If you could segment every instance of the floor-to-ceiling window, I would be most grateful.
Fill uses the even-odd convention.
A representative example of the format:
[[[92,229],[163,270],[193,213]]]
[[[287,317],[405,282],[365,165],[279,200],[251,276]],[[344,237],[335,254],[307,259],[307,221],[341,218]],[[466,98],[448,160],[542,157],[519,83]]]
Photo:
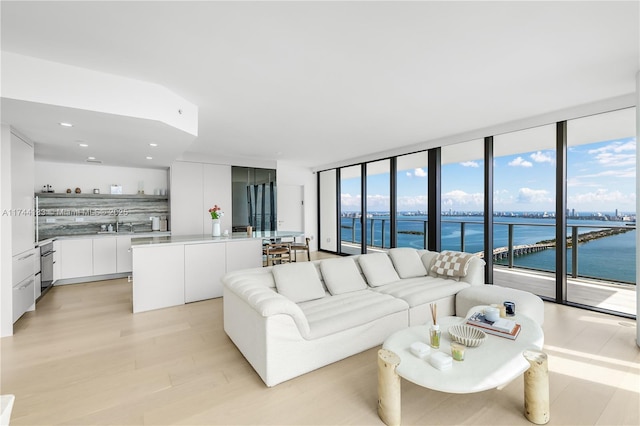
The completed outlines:
[[[495,274],[504,266],[511,266],[553,274],[556,268],[555,246],[556,202],[556,129],[555,125],[548,125],[494,136],[494,183],[493,205],[494,211],[494,250],[495,256],[494,281],[498,281],[500,277]],[[555,297],[555,280],[540,280],[539,294],[550,297]],[[516,282],[517,278],[511,277],[511,282]]]
[[[483,250],[484,240],[484,143],[482,139],[456,144],[443,147],[441,151],[441,209],[442,249],[478,253]]]
[[[340,168],[340,252],[347,254],[360,254],[362,249],[362,180],[361,165]]]
[[[635,107],[497,135],[490,135],[485,138],[337,169],[319,179],[321,198],[333,194],[336,202],[318,210],[336,216],[334,231],[340,241],[334,249],[329,243],[331,236],[319,246],[327,250],[345,254],[359,254],[368,249],[361,244],[366,238],[369,249],[386,249],[390,247],[434,248],[440,250],[461,250],[475,253],[489,251],[485,259],[494,266],[488,272],[488,282],[527,290],[551,300],[588,306],[630,316],[635,315],[635,218],[636,147],[635,130]],[[429,211],[436,219],[429,221]]]
[[[424,151],[397,157],[396,190],[396,208],[397,212],[396,227],[396,247],[410,247],[424,249],[427,243],[427,232],[428,176],[427,172],[428,152]]]
[[[567,272],[570,278],[582,278],[571,282],[567,287],[567,301],[632,314],[636,312],[635,297],[619,297],[621,292],[635,292],[636,264],[635,260],[636,244],[636,160],[635,107],[567,121],[567,214],[568,234],[573,238],[567,249]],[[611,284],[587,280],[593,278],[616,283],[616,293],[612,292]]]
[[[390,198],[391,194],[390,181],[390,159],[366,163],[366,187],[367,191],[366,200],[366,208],[367,244],[368,248],[375,249],[386,249],[390,248],[390,213],[391,207]]]

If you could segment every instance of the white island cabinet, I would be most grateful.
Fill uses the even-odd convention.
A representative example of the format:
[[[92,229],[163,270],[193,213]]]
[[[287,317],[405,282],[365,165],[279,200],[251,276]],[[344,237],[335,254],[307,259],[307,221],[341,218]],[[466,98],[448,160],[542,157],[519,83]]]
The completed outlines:
[[[132,240],[133,262],[133,309],[134,313],[183,304],[222,296],[222,288],[221,277],[228,271],[262,266],[262,239],[249,237],[243,232],[226,237],[213,237],[201,235],[193,236],[142,238]]]

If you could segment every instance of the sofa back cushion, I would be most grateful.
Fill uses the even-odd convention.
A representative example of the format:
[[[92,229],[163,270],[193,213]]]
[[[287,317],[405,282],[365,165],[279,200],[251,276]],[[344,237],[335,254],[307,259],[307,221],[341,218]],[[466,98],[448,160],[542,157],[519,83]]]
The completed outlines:
[[[325,296],[326,293],[318,275],[315,265],[309,262],[303,262],[299,263],[295,263],[275,265],[272,270],[276,286],[277,292],[296,303],[319,299]]]
[[[420,255],[417,250],[410,248],[393,248],[388,251],[388,254],[400,278],[411,278],[425,276],[428,274],[427,269],[422,262]]]
[[[325,285],[332,295],[337,295],[345,293],[367,289],[367,285],[362,276],[353,258],[346,257],[344,258],[336,258],[324,260],[320,263],[320,267]]]
[[[369,285],[375,287],[387,284],[396,281],[400,279],[389,257],[386,253],[373,253],[369,254],[358,256],[358,261],[366,278]]]
[[[444,251],[437,255],[437,256],[431,270],[440,276],[458,279],[467,275],[467,270],[470,262],[474,255],[469,253],[449,251]]]

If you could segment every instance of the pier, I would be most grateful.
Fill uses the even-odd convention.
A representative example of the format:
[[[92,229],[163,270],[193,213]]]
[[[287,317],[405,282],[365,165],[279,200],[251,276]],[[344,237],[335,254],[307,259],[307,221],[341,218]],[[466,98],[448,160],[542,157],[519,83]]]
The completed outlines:
[[[539,243],[513,246],[513,256],[516,257],[532,253],[534,253],[551,248],[555,247],[555,242],[551,243]],[[493,249],[493,260],[505,259],[509,259],[509,247],[501,247]],[[475,254],[481,258],[484,258],[484,251],[482,251]]]

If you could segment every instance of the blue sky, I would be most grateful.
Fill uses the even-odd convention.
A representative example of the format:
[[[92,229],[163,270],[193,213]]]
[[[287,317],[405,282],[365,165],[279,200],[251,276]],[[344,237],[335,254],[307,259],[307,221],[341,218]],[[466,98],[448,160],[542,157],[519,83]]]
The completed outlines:
[[[636,141],[633,137],[570,147],[567,158],[567,208],[582,212],[596,212],[609,213],[617,209],[621,212],[635,212]],[[556,156],[554,150],[542,150],[494,158],[494,211],[555,211],[555,168]],[[442,169],[442,211],[481,211],[483,207],[483,160],[444,165]],[[398,171],[398,211],[427,210],[426,187],[427,183],[426,168]],[[389,211],[389,182],[388,173],[369,177],[367,184],[369,211]],[[359,211],[360,193],[359,178],[342,181],[342,203],[344,211]]]

